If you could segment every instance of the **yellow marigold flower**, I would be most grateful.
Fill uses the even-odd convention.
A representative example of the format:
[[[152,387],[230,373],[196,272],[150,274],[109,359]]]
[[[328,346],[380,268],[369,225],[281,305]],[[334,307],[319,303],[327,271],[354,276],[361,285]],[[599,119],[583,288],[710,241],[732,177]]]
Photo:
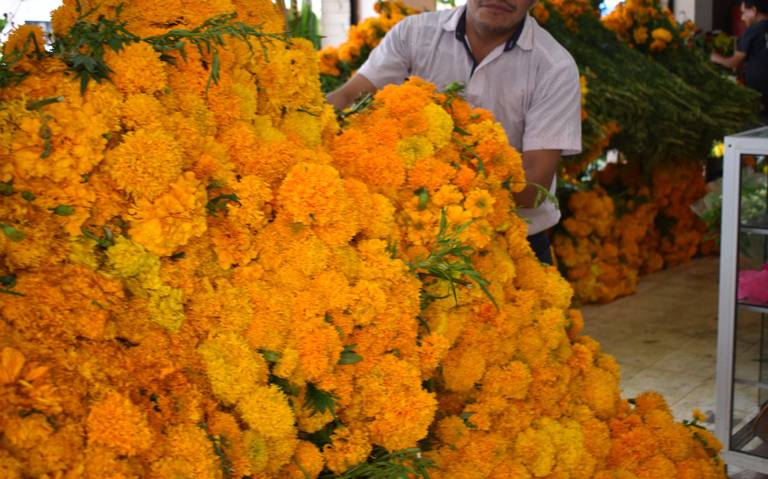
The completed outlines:
[[[472,389],[476,383],[482,378],[486,368],[484,355],[480,350],[472,348],[458,348],[450,351],[446,357],[443,364],[443,376],[448,390],[460,392]]]
[[[123,47],[118,53],[110,49],[106,49],[105,61],[114,72],[110,77],[113,83],[124,93],[147,93],[151,94],[166,88],[166,75],[163,63],[159,58],[160,54],[149,44],[142,42],[136,42]]]
[[[240,398],[237,404],[237,410],[249,427],[268,439],[286,437],[291,437],[295,435],[294,422],[294,415],[285,395],[276,386],[254,386],[249,394]]]
[[[121,144],[107,154],[107,171],[121,189],[134,196],[152,200],[164,192],[170,183],[177,179],[181,172],[183,158],[178,145],[175,140],[161,129],[147,130],[143,129],[125,134]]]
[[[138,93],[126,96],[125,102],[120,107],[120,121],[125,128],[132,131],[146,129],[151,131],[162,127],[162,122],[167,113],[165,109],[158,99],[149,94],[143,93]],[[148,154],[153,152],[144,152]]]
[[[278,198],[279,204],[288,217],[289,221],[306,225],[326,225],[338,223],[345,219],[341,216],[345,205],[346,195],[342,181],[337,170],[330,166],[307,163],[302,163],[292,167],[279,189]]]
[[[288,134],[292,134],[299,138],[307,147],[312,148],[318,147],[321,143],[322,139],[322,125],[321,120],[317,115],[302,111],[290,111],[283,117],[282,130]]]
[[[641,45],[647,42],[649,36],[648,33],[648,29],[645,27],[636,27],[633,32],[633,39],[636,44]]]
[[[652,38],[655,40],[659,40],[668,43],[672,41],[673,37],[672,33],[668,30],[664,28],[655,28],[651,33]]]
[[[195,178],[193,173],[189,172],[179,177],[177,181],[171,184],[170,189],[153,201],[140,198],[136,200],[136,208],[131,211],[130,223],[131,227],[130,231],[133,240],[155,254],[165,255],[173,253],[175,249],[187,243],[192,237],[202,234],[206,229],[206,218],[205,211],[206,197],[205,190]]]
[[[114,239],[114,244],[109,247],[106,252],[109,263],[113,274],[121,278],[130,278],[145,274],[151,274],[159,270],[160,264],[159,258],[155,255],[148,252],[141,245],[137,244],[122,236],[119,236]]]
[[[322,454],[315,445],[307,441],[299,441],[292,463],[286,468],[287,479],[306,479],[307,477],[314,478],[318,477],[324,467],[324,460]]]
[[[400,141],[397,146],[397,153],[404,159],[406,167],[411,168],[421,160],[429,157],[434,154],[434,148],[429,139],[423,136],[417,135],[407,137]]]
[[[327,467],[332,471],[336,473],[341,473],[354,466],[364,461],[368,456],[372,448],[367,435],[361,430],[351,430],[345,427],[340,427],[335,430],[331,439],[331,444],[325,446],[323,450],[323,454]]]
[[[429,128],[427,132],[427,137],[433,145],[435,150],[439,150],[449,144],[451,140],[454,128],[454,123],[450,114],[437,104],[430,103],[423,110],[428,122]]]
[[[39,26],[30,24],[24,24],[16,27],[11,31],[6,41],[2,46],[2,51],[4,55],[9,56],[15,52],[23,54],[29,54],[34,53],[36,48],[40,51],[44,50],[45,43],[43,30]]]
[[[528,428],[517,436],[514,445],[514,452],[524,466],[536,477],[543,477],[551,473],[555,465],[556,455],[556,449],[549,434],[544,430],[532,428]]]
[[[146,415],[127,398],[112,390],[98,403],[91,408],[86,423],[88,438],[90,442],[106,445],[121,454],[129,456],[137,455],[151,446],[153,437],[148,425]]]
[[[51,436],[54,432],[53,428],[44,415],[40,414],[33,414],[24,418],[15,415],[10,417],[4,421],[3,430],[3,434],[13,448],[28,449],[37,447]]]
[[[243,397],[250,394],[255,386],[266,383],[267,375],[267,368],[263,358],[252,350],[244,338],[235,333],[223,333],[207,340],[198,349],[205,362],[209,380],[214,393],[219,399],[228,404],[235,404]]]
[[[200,478],[216,477],[219,470],[219,462],[214,452],[211,442],[202,428],[194,424],[184,424],[170,427],[165,433],[168,437],[161,455],[151,466],[151,477],[157,477],[161,478],[170,477]]]
[[[473,190],[465,197],[464,204],[465,208],[469,211],[473,218],[479,218],[489,216],[493,211],[493,205],[496,201],[487,190]]]
[[[525,363],[518,361],[513,361],[502,367],[493,367],[488,370],[483,379],[483,392],[485,393],[510,399],[516,399],[520,400],[525,399],[528,394],[528,390],[532,380],[530,369]]]

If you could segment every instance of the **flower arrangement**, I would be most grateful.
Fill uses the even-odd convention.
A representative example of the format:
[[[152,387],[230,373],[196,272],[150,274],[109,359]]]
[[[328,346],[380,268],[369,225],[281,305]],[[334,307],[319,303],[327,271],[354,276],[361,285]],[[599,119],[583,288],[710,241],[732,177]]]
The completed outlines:
[[[679,26],[671,11],[667,8],[662,8],[659,0],[628,0],[621,3],[610,13],[602,19],[604,25],[615,33],[631,47],[646,53],[652,53],[659,52],[668,48],[678,48],[682,45],[691,37],[695,30],[695,24],[689,21]]]
[[[595,174],[593,187],[575,191],[567,198],[568,213],[554,239],[554,247],[561,269],[574,287],[576,297],[582,302],[609,302],[621,296],[632,294],[636,289],[639,276],[688,261],[697,254],[710,254],[715,252],[717,246],[707,233],[707,225],[697,218],[690,206],[706,191],[702,166],[695,161],[658,165],[648,178],[636,166],[624,164],[610,164]]]
[[[219,478],[494,477],[650,477],[673,470],[698,471],[702,477],[725,477],[717,446],[695,427],[676,424],[660,397],[631,403],[619,397],[619,365],[593,340],[579,334],[584,320],[571,306],[572,289],[553,267],[541,266],[530,249],[511,194],[525,185],[520,157],[488,112],[471,108],[454,88],[441,92],[419,79],[387,88],[337,118],[322,98],[315,55],[308,42],[281,37],[279,14],[270,2],[215,1],[170,8],[145,2],[67,0],[52,18],[61,42],[49,53],[27,49],[28,30],[14,33],[0,91],[0,424],[0,467],[3,477]],[[642,440],[654,433],[670,440]]]

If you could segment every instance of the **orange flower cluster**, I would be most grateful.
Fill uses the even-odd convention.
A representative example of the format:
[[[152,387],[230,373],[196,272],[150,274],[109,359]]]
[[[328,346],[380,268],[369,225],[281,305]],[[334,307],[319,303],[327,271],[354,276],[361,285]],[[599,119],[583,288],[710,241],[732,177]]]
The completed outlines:
[[[590,0],[545,0],[542,2],[537,2],[531,13],[540,24],[544,25],[548,22],[550,15],[548,8],[551,8],[561,15],[567,27],[574,32],[579,32],[578,22],[578,18],[586,14],[595,17],[599,17],[600,13]]]
[[[473,109],[454,92],[441,92],[419,79],[381,90],[366,109],[345,115],[343,130],[321,95],[316,59],[306,41],[229,36],[215,58],[205,49],[157,51],[141,40],[106,55],[112,81],[89,85],[83,94],[62,59],[51,55],[27,58],[24,81],[0,90],[0,454],[2,477],[165,478],[287,478],[348,477],[374,462],[400,456],[401,466],[427,467],[434,478],[631,477],[623,450],[667,458],[676,467],[698,467],[702,477],[724,478],[716,448],[705,447],[667,415],[651,420],[619,397],[619,367],[592,339],[578,335],[584,320],[571,306],[572,289],[555,269],[535,260],[511,195],[525,186],[520,156],[487,111]],[[248,22],[279,25],[279,15],[270,2],[218,1],[187,6],[124,1],[129,30],[156,35],[166,28],[193,30],[201,19],[232,10]],[[118,14],[117,1],[66,1],[54,17],[57,28],[84,27],[75,10],[79,4],[101,22]],[[646,426],[673,439],[674,455],[654,444],[633,445],[622,436],[621,424]],[[207,85],[212,65],[218,68],[218,83]],[[419,455],[411,452],[425,442],[433,446]]]
[[[379,43],[393,26],[407,16],[415,14],[420,12],[396,0],[379,0],[373,7],[380,16],[367,18],[360,23],[350,26],[347,41],[337,47],[331,46],[323,48],[318,54],[320,65],[320,72],[325,81],[329,81],[334,78],[344,81],[364,63],[370,53]]]
[[[631,47],[647,53],[653,53],[662,51],[668,48],[679,48],[694,32],[695,26],[691,20],[682,25],[678,24],[669,8],[662,8],[660,0],[628,0],[618,5],[611,13],[602,18],[604,25],[615,33]]]
[[[639,275],[649,273],[688,261],[698,254],[712,254],[716,249],[713,241],[706,236],[706,226],[689,207],[707,192],[701,165],[695,161],[661,164],[654,169],[648,179],[636,166],[611,164],[596,174],[596,186],[590,190],[573,192],[568,200],[569,215],[562,221],[562,229],[555,235],[554,246],[561,266],[574,288],[576,296],[581,302],[608,302],[635,291]]]

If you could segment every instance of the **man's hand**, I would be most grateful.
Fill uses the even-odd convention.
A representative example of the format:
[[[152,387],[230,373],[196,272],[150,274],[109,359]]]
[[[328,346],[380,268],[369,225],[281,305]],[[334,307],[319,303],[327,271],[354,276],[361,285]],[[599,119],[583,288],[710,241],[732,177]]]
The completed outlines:
[[[363,75],[356,74],[337,90],[328,94],[326,98],[328,102],[332,104],[337,110],[343,110],[352,105],[354,101],[358,99],[362,94],[369,93],[373,94],[378,89]]]
[[[555,175],[561,154],[561,150],[531,150],[523,153],[522,160],[527,182],[540,185],[547,190],[549,190]],[[524,208],[533,208],[537,206],[536,201],[539,189],[533,184],[528,184],[523,191],[514,194],[515,201],[518,206]]]
[[[726,57],[716,52],[712,52],[710,59],[713,63],[719,64],[726,67],[731,69],[736,70],[740,64],[744,61],[746,57],[746,53],[737,50],[731,57]]]

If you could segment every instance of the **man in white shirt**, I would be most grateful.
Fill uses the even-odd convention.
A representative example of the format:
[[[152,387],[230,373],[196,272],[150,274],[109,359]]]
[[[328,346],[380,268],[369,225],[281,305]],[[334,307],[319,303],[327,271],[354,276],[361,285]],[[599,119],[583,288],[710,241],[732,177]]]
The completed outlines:
[[[533,184],[546,185],[554,195],[556,184],[555,175],[560,156],[579,153],[581,149],[581,98],[578,68],[570,54],[527,13],[537,0],[468,0],[467,6],[439,12],[431,12],[409,17],[397,24],[387,35],[356,74],[342,87],[328,95],[328,101],[340,109],[346,108],[363,93],[374,92],[388,84],[400,84],[409,76],[418,76],[437,85],[441,89],[454,82],[465,84],[465,96],[471,105],[490,110],[504,127],[511,145],[522,152],[527,181],[531,184],[515,196],[518,212],[529,221],[528,238],[539,260],[552,264],[547,231],[560,220],[560,212],[550,200],[536,206],[537,190]]]

